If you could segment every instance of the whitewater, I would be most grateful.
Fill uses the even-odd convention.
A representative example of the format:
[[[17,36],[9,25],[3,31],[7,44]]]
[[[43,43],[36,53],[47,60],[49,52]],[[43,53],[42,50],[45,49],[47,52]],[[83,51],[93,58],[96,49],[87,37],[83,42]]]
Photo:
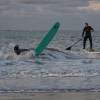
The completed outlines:
[[[23,92],[21,91],[28,92],[37,91],[41,92],[46,91],[100,91],[100,47],[99,42],[100,36],[99,32],[94,32],[93,35],[93,46],[96,51],[97,52],[90,52],[82,50],[82,41],[81,41],[73,47],[71,51],[64,50],[68,47],[81,38],[81,31],[59,31],[56,35],[53,40],[43,52],[38,58],[34,57],[34,49],[27,52],[22,53],[21,55],[17,55],[15,54],[13,49],[16,44],[17,44],[22,48],[34,48],[38,45],[42,38],[46,35],[47,31],[17,31],[13,30],[13,31],[9,30],[3,31],[4,30],[0,31],[0,92]],[[89,46],[88,41],[87,43],[87,49]]]

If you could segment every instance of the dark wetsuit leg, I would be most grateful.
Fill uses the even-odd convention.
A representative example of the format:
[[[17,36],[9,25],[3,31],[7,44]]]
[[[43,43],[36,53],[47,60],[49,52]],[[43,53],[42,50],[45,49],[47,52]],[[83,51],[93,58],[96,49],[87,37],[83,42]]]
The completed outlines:
[[[89,37],[85,36],[83,42],[83,50],[84,48],[85,50],[86,42],[88,38]]]
[[[90,49],[92,49],[92,38],[93,37],[89,36],[90,45]]]
[[[85,36],[84,38],[83,45],[83,49],[85,49],[87,39],[89,39],[90,45],[90,49],[92,49],[92,37],[90,36]]]

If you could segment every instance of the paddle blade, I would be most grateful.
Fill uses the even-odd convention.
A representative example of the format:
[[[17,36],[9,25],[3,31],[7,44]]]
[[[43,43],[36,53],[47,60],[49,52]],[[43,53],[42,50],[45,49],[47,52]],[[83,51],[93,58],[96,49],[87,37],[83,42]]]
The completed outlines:
[[[71,50],[71,47],[67,47],[69,48],[66,48],[66,50]]]

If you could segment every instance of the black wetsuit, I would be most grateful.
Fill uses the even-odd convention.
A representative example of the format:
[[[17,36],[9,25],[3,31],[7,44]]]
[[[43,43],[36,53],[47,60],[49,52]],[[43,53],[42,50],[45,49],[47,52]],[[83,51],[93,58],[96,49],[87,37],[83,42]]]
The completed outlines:
[[[19,55],[23,52],[31,50],[29,49],[20,49],[18,45],[17,44],[14,48],[14,52],[18,55]]]
[[[90,43],[90,49],[92,49],[92,40],[91,31],[95,31],[94,30],[91,26],[86,26],[88,27],[84,27],[82,35],[83,38],[84,36],[83,45],[83,49],[85,49],[87,39],[89,39]]]

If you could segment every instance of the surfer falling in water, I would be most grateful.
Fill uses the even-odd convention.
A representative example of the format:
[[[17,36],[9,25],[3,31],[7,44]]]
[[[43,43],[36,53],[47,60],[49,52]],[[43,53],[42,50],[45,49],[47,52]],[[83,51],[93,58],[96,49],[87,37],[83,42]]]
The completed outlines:
[[[14,52],[18,55],[19,55],[23,52],[28,51],[30,51],[30,49],[23,49],[19,48],[19,45],[15,45],[14,50]]]
[[[89,25],[86,21],[85,26],[82,33],[83,43],[83,48],[84,50],[86,46],[86,42],[88,38],[90,42],[90,50],[94,50],[92,48],[92,39],[91,32],[93,32],[95,30],[90,26]]]

